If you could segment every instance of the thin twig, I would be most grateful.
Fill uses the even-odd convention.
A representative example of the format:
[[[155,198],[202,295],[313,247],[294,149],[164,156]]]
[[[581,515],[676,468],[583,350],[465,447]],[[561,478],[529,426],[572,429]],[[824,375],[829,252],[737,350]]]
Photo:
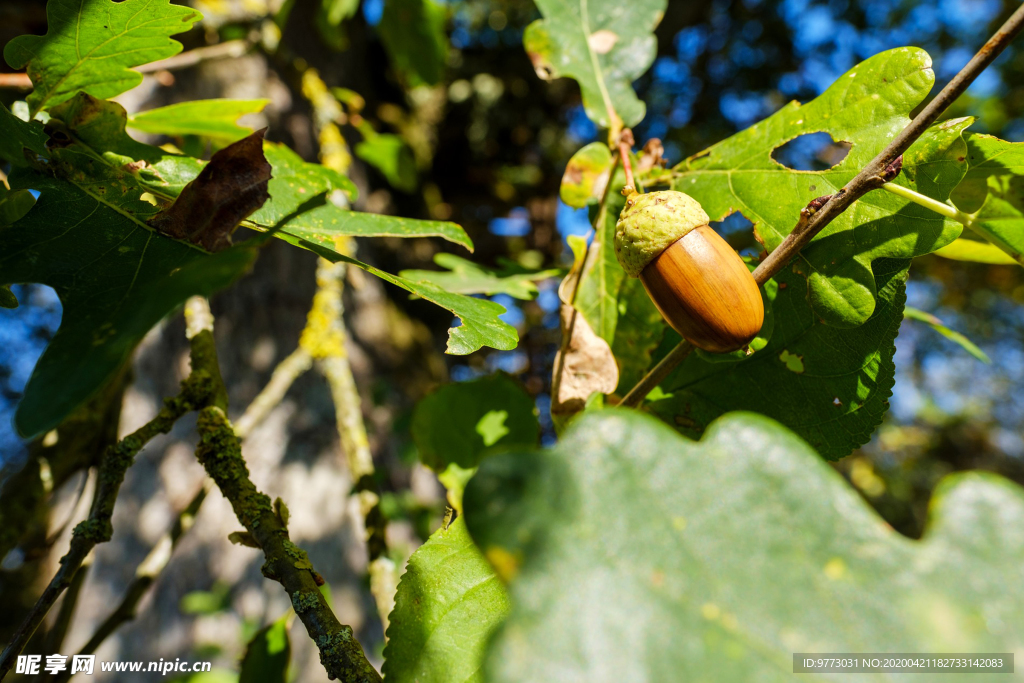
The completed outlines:
[[[173,525],[157,542],[139,566],[120,603],[101,623],[87,643],[77,654],[85,655],[94,653],[102,643],[122,625],[135,618],[138,605],[168,564],[180,539],[191,527],[197,514],[213,485],[213,481],[207,477],[187,505],[178,514]],[[312,359],[305,349],[299,348],[279,363],[267,384],[251,403],[236,423],[236,435],[242,440],[267,417],[273,408],[278,405],[295,380],[311,367]],[[70,678],[70,673],[66,671],[54,679],[55,683],[62,683]],[[60,648],[50,648],[54,653]]]
[[[622,131],[619,138],[618,145],[619,157],[621,161],[625,175],[626,187],[636,189],[630,158],[631,149],[635,143],[631,129],[627,128]]]
[[[262,550],[266,560],[262,568],[264,576],[281,583],[291,598],[293,607],[320,651],[321,662],[330,677],[353,683],[380,683],[380,676],[368,661],[350,626],[340,624],[320,590],[323,580],[315,570],[306,553],[289,539],[285,515],[279,512],[284,505],[273,506],[269,497],[258,490],[250,478],[248,469],[241,452],[240,441],[226,415],[227,395],[220,375],[212,330],[204,325],[192,340],[193,356],[215,379],[215,390],[210,394],[211,398],[198,414],[197,429],[201,438],[195,455],[232,507],[236,516]],[[206,300],[192,299],[186,309],[186,316],[191,315],[213,323]],[[187,328],[198,328],[187,319]]]
[[[239,438],[244,440],[251,432],[254,427],[263,422],[269,414],[282,400],[290,387],[298,377],[311,368],[312,358],[307,350],[299,347],[277,365],[265,387],[250,404],[244,413],[235,423],[235,431]]]
[[[63,642],[73,618],[74,613],[82,587],[92,565],[93,556],[90,552],[77,571],[64,595],[53,626],[46,634],[44,649],[48,652],[55,653],[61,651]]]
[[[349,339],[344,322],[342,292],[345,264],[319,259],[317,271],[318,288],[300,343],[317,361],[317,367],[327,380],[335,406],[337,428],[341,445],[354,483],[354,492],[359,506],[361,531],[365,534],[368,551],[370,586],[385,633],[389,624],[389,616],[394,607],[398,579],[395,565],[386,554],[386,520],[380,508],[380,500],[375,481],[375,470],[361,408],[361,400],[349,362],[347,350]]]
[[[180,537],[191,528],[195,515],[213,484],[207,480],[183,511],[178,516],[172,529],[160,539],[136,570],[135,575],[118,606],[97,628],[89,640],[77,654],[86,655],[94,653],[103,642],[108,637],[121,625],[135,618],[138,604],[166,566]],[[70,678],[70,671],[66,670],[54,677],[54,683],[62,683]],[[59,651],[51,647],[50,652]]]
[[[168,433],[179,418],[204,402],[211,385],[211,378],[201,370],[196,372],[194,364],[194,371],[182,384],[182,389],[178,396],[164,400],[164,405],[156,417],[105,451],[100,462],[95,492],[89,518],[75,526],[68,553],[60,559],[60,567],[29,613],[0,657],[0,681],[9,673],[16,659],[57,599],[71,583],[73,578],[95,545],[110,540],[112,533],[111,519],[117,496],[127,470],[142,447],[158,434]]]
[[[762,285],[780,270],[827,225],[866,193],[882,186],[888,179],[886,173],[891,165],[908,149],[969,86],[984,69],[994,61],[1024,26],[1024,5],[1021,5],[970,61],[916,117],[854,178],[805,220],[801,220],[785,240],[760,263],[753,273],[755,280]],[[693,346],[684,340],[659,363],[629,392],[620,405],[636,406],[692,351]]]

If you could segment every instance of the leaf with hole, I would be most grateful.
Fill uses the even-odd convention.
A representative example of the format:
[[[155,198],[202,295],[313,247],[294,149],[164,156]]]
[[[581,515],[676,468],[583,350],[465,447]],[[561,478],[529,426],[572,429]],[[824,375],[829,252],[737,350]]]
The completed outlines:
[[[627,3],[614,0],[537,0],[537,5],[543,17],[528,26],[523,36],[524,46],[539,77],[546,80],[568,76],[579,83],[585,110],[589,118],[601,127],[615,129],[636,125],[643,119],[646,111],[645,105],[635,94],[632,83],[648,69],[655,57],[657,45],[653,32],[665,12],[668,0],[636,0]]]
[[[439,529],[412,556],[399,584],[388,632],[388,643],[384,651],[383,672],[388,683],[482,683],[480,665],[489,634],[508,612],[509,604],[505,589],[466,532],[463,518],[459,517],[446,528]]]
[[[4,47],[4,58],[13,69],[27,68],[34,89],[26,98],[33,114],[56,105],[83,91],[99,98],[111,98],[133,88],[142,82],[142,74],[130,68],[169,57],[181,51],[183,45],[169,37],[189,30],[203,16],[195,10],[163,0],[51,0],[47,4],[47,33],[42,36],[25,35],[14,38]]]
[[[41,123],[36,121],[24,121],[9,110],[4,104],[0,102],[0,159],[5,160],[16,166],[25,166],[29,164],[26,156],[26,152],[44,156],[47,154],[45,146],[47,136]]]
[[[855,176],[909,121],[909,114],[928,94],[934,82],[930,57],[918,48],[900,48],[876,55],[852,68],[819,97],[807,104],[790,103],[766,119],[684,161],[674,168],[672,186],[698,199],[713,222],[738,211],[755,223],[755,234],[769,251],[776,249],[797,223],[801,211],[813,198],[835,193]],[[810,281],[809,299],[817,315],[833,326],[852,327],[863,324],[874,311],[876,294],[870,263],[878,258],[910,258],[942,248],[961,234],[961,224],[889,193],[874,191],[864,196],[822,230],[800,254]],[[964,175],[966,148],[962,135],[971,119],[956,119],[933,126],[904,154],[903,172],[894,182],[943,202]],[[825,131],[835,140],[853,143],[850,152],[838,165],[824,171],[793,171],[772,159],[773,150],[797,136]]]
[[[504,453],[484,461],[465,492],[466,522],[472,538],[508,585],[512,611],[490,639],[482,668],[487,683],[534,681],[726,681],[733,683],[792,681],[793,652],[1012,652],[1024,638],[1024,596],[1019,579],[1024,558],[1024,490],[1003,478],[983,473],[958,474],[943,481],[933,495],[925,538],[914,542],[894,532],[842,478],[798,437],[764,416],[734,412],[711,425],[701,442],[691,442],[638,411],[610,410],[584,414],[553,450]]]

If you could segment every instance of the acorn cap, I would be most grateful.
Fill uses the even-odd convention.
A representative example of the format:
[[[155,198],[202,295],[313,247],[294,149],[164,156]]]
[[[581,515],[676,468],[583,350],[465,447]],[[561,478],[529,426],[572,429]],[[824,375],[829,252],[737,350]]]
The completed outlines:
[[[614,237],[614,246],[616,255],[625,272],[632,277],[638,277],[645,267],[673,243],[696,228],[709,223],[709,218],[697,201],[684,193],[676,191],[660,191],[642,194],[630,194],[617,222]]]

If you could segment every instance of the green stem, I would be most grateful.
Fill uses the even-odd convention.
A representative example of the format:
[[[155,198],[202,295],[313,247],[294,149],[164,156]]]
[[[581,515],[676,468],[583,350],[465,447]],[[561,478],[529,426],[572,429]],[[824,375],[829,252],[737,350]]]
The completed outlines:
[[[882,188],[893,194],[909,200],[919,205],[929,209],[947,218],[957,221],[984,239],[1003,251],[1020,264],[1024,265],[1024,254],[1018,249],[1006,242],[997,235],[985,228],[983,223],[977,220],[977,214],[970,214],[963,212],[951,205],[926,196],[913,190],[890,182],[884,184]]]

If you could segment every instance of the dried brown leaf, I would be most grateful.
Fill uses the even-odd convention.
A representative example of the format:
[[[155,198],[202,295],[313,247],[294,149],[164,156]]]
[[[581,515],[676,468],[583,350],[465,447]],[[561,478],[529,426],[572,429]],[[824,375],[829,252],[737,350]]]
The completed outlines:
[[[272,170],[263,153],[263,140],[266,129],[262,129],[218,151],[195,179],[188,184],[174,202],[151,219],[149,225],[173,238],[186,240],[211,252],[221,251],[231,245],[231,234],[240,222],[261,207],[269,197],[268,186]]]
[[[561,315],[563,335],[571,328],[571,338],[564,353],[560,350],[556,356],[554,368],[561,368],[561,378],[552,408],[552,414],[567,416],[580,411],[584,408],[587,398],[594,392],[609,394],[615,390],[618,384],[618,368],[610,346],[605,340],[595,334],[583,315],[573,315],[574,309],[564,303],[561,307]]]

